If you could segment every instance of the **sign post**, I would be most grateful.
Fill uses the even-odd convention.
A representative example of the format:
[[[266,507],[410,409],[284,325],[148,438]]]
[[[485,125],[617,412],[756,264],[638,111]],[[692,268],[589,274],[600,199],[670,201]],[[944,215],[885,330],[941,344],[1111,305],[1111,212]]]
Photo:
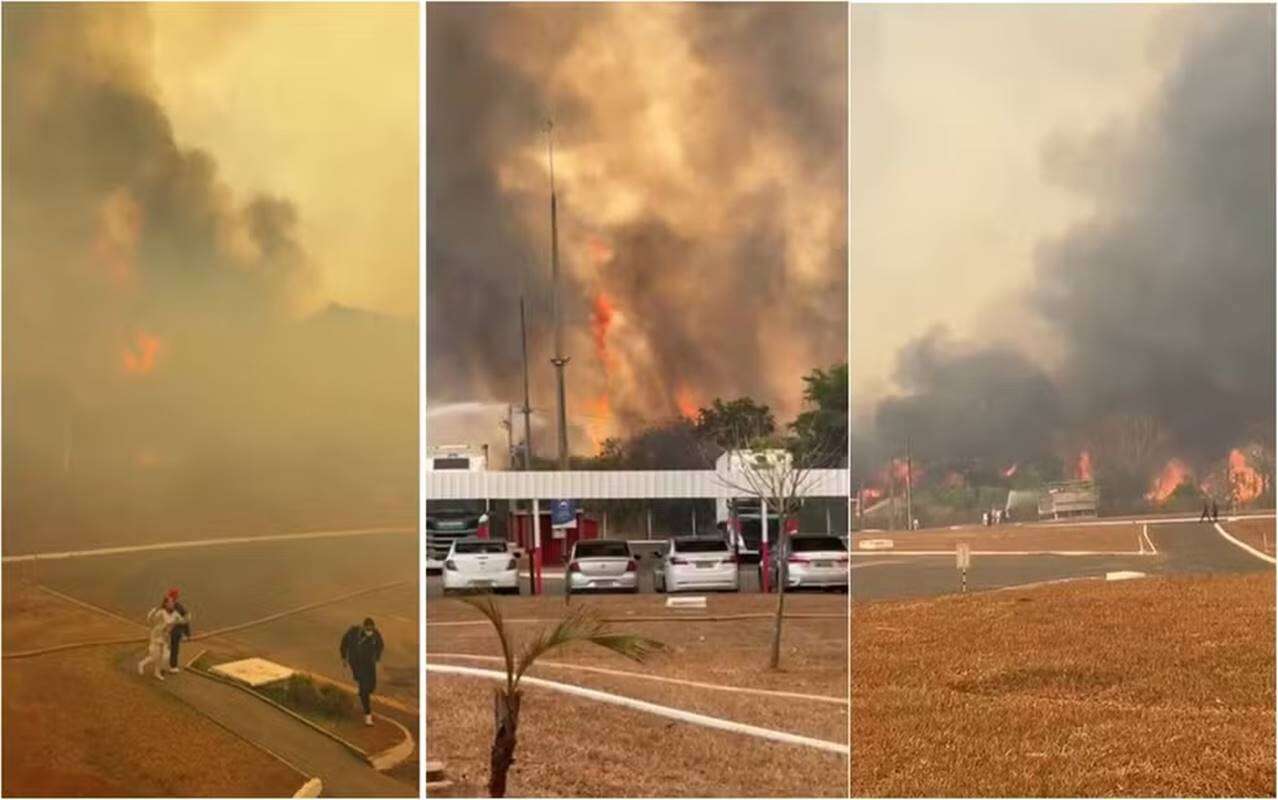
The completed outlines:
[[[532,504],[533,537],[532,570],[531,581],[533,594],[541,594],[542,586],[541,574],[542,560],[543,555],[541,549],[540,505],[538,499],[533,499]]]
[[[965,542],[956,544],[956,566],[961,572],[961,591],[965,594],[967,586],[967,572],[970,566],[971,560],[971,554],[970,545]]]
[[[767,499],[760,497],[761,536],[761,588],[763,593],[770,592],[771,577],[770,573],[771,563],[769,548],[769,532]]]

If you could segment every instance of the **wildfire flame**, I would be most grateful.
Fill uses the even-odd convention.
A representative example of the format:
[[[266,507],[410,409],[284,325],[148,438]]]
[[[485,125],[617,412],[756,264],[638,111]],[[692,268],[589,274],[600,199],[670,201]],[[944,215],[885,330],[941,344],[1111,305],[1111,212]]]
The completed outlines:
[[[1075,478],[1081,480],[1093,480],[1093,470],[1092,459],[1089,451],[1084,448],[1079,454],[1075,467]]]
[[[1156,503],[1164,502],[1187,480],[1192,479],[1192,473],[1186,464],[1179,459],[1173,457],[1164,466],[1160,472],[1154,479],[1150,490],[1146,495],[1146,499]]]
[[[93,263],[102,269],[116,285],[125,283],[133,276],[137,245],[140,239],[143,219],[141,209],[127,189],[122,187],[109,194],[98,207],[96,234],[91,246]]]
[[[604,369],[605,375],[610,374],[613,364],[613,357],[608,347],[608,335],[615,313],[615,308],[605,293],[601,291],[595,295],[591,317],[590,324],[597,355]]]
[[[161,342],[159,338],[144,331],[138,331],[134,336],[132,341],[126,344],[121,355],[122,367],[126,373],[136,375],[146,375],[151,373],[155,368],[161,349]]]
[[[675,403],[681,416],[690,420],[695,420],[699,412],[699,405],[691,389],[685,385],[680,385],[676,392],[675,399]]]
[[[1014,463],[1002,471],[1003,478],[1010,478],[1014,476],[1018,470],[1019,463]]]
[[[1240,503],[1246,503],[1254,500],[1262,494],[1264,489],[1264,480],[1262,475],[1248,464],[1246,456],[1242,450],[1236,448],[1230,451],[1228,462],[1228,469],[1229,483],[1233,490],[1235,500]]]

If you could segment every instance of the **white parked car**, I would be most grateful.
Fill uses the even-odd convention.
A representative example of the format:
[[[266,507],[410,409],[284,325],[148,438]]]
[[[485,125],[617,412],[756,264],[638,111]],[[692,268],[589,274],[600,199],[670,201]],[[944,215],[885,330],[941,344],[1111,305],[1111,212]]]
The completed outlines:
[[[719,538],[682,537],[671,539],[668,550],[654,568],[654,583],[658,592],[675,592],[687,590],[716,590],[739,591],[739,576],[737,559],[725,539]]]
[[[790,536],[785,571],[787,589],[810,587],[848,590],[849,572],[849,560],[848,549],[841,537],[827,534],[795,534]],[[770,586],[775,586],[778,565],[772,562]]]
[[[504,540],[468,538],[453,541],[443,563],[443,588],[445,594],[453,591],[478,590],[519,593],[518,563],[510,543]]]
[[[569,591],[573,593],[596,590],[621,590],[631,592],[638,592],[638,562],[625,541],[609,539],[580,540],[574,544],[567,569]]]

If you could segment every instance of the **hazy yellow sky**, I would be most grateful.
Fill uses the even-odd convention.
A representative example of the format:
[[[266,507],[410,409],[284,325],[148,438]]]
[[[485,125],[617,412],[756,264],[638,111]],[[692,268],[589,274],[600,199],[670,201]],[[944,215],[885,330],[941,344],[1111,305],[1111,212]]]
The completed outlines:
[[[1039,323],[1017,306],[1014,294],[1029,284],[1036,245],[1087,213],[1088,199],[1050,182],[1044,170],[1044,151],[1056,137],[1088,137],[1127,120],[1144,107],[1178,54],[1186,31],[1202,12],[1191,7],[1087,6],[853,6],[851,14],[851,272],[853,405],[860,412],[890,391],[895,355],[901,344],[942,323],[959,336],[990,340],[1011,337],[1049,361],[1055,354]]]
[[[284,196],[297,204],[301,239],[320,275],[317,302],[331,301],[395,314],[416,314],[418,295],[419,16],[415,3],[291,4],[162,4],[149,7],[154,23],[154,77],[179,143],[209,150],[236,197],[260,191]]]

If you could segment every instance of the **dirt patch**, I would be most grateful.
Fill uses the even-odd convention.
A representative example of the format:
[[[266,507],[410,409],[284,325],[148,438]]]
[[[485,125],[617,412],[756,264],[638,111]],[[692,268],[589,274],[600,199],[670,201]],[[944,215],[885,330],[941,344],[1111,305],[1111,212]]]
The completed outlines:
[[[1272,573],[1243,576],[1161,578],[1115,583],[1090,582],[921,601],[853,603],[852,766],[854,796],[1273,796],[1275,789],[1274,585]]]
[[[140,644],[70,651],[31,658],[5,661],[3,673],[3,795],[14,796],[291,796],[305,779],[258,748],[220,728],[153,684],[153,680],[120,671],[118,660],[128,654],[142,655]],[[6,584],[4,611],[5,647],[12,647],[10,637],[34,624],[28,613],[58,631],[41,642],[74,641],[111,631],[114,623],[25,587]],[[113,632],[129,629],[122,625]]]
[[[1134,523],[1125,525],[1089,526],[1082,525],[968,526],[955,530],[924,530],[908,532],[881,532],[857,534],[853,537],[853,548],[857,551],[859,542],[866,539],[892,539],[892,550],[862,552],[874,552],[885,555],[895,552],[938,550],[953,551],[959,543],[968,543],[973,550],[996,551],[1085,551],[1111,553],[1122,552],[1138,552],[1149,547],[1141,544],[1142,524]]]

